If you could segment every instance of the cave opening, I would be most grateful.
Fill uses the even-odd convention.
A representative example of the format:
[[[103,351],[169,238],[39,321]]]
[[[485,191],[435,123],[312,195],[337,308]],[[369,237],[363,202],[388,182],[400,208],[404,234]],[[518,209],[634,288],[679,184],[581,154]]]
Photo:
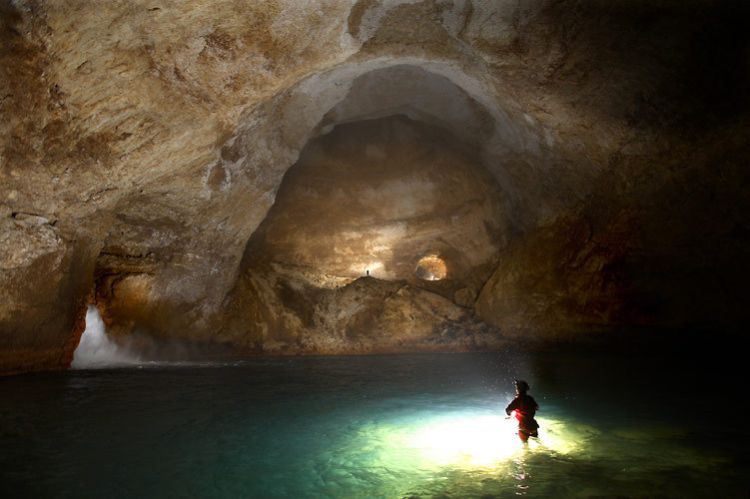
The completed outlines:
[[[368,353],[467,349],[467,342],[452,331],[462,329],[476,349],[489,348],[500,340],[472,311],[483,284],[489,279],[513,222],[508,213],[508,201],[497,177],[488,167],[477,142],[499,133],[489,112],[448,78],[413,65],[395,65],[363,73],[352,81],[347,93],[324,114],[293,165],[286,171],[269,212],[249,239],[240,266],[240,278],[230,297],[232,310],[241,310],[230,328],[254,349],[316,353]],[[350,313],[341,313],[348,302],[354,307]]]
[[[445,262],[439,255],[452,255],[452,287],[459,288],[476,285],[485,280],[499,247],[503,244],[504,215],[498,185],[467,147],[442,129],[399,115],[338,125],[330,132],[311,141],[303,150],[298,161],[286,174],[269,213],[248,244],[243,264],[257,271],[262,266],[299,272],[300,278],[309,284],[324,288],[347,284],[369,271],[371,276],[386,280],[402,280],[414,283],[414,262],[418,262],[440,279],[446,278]]]
[[[466,349],[466,340],[457,346],[445,337],[461,322],[472,335],[471,342],[480,350],[498,342],[472,310],[495,265],[498,252],[517,229],[518,202],[503,187],[513,183],[502,171],[502,156],[518,145],[518,134],[524,133],[497,107],[488,108],[482,85],[448,67],[417,62],[395,62],[367,68],[343,67],[317,79],[306,80],[263,111],[277,113],[286,125],[281,144],[295,143],[294,164],[279,170],[279,185],[263,218],[239,220],[241,209],[235,204],[235,224],[244,224],[228,253],[213,265],[225,265],[244,237],[248,238],[238,258],[238,275],[229,292],[190,291],[183,283],[170,283],[174,262],[164,262],[164,256],[179,251],[169,211],[142,212],[141,205],[156,202],[147,198],[129,200],[121,207],[96,264],[97,302],[112,330],[121,336],[137,330],[161,339],[172,336],[174,330],[184,331],[193,341],[232,345],[241,352],[324,353]],[[239,196],[237,203],[248,195],[240,168],[256,150],[253,140],[266,129],[248,128],[229,141],[222,151],[222,161],[209,169],[203,181],[210,191]],[[336,312],[337,293],[365,303],[354,317]],[[217,310],[196,321],[195,314],[209,307],[179,302],[201,298]],[[398,290],[400,299],[384,314],[383,298]],[[201,265],[201,259],[180,257],[182,267]],[[214,286],[216,272],[204,267],[205,279]],[[435,254],[443,261],[426,266],[425,256]],[[361,276],[374,277],[381,282],[354,282]],[[299,110],[311,106],[315,106],[298,120]],[[212,326],[219,319],[223,327]]]
[[[428,281],[435,281],[445,279],[448,274],[448,269],[445,260],[437,255],[428,255],[419,259],[419,260],[416,266],[415,273],[419,278]]]

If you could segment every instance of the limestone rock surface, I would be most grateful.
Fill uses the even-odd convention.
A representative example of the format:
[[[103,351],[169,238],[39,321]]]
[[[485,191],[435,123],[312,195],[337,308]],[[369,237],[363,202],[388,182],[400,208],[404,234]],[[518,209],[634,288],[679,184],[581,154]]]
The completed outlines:
[[[620,328],[693,328],[737,332],[743,320],[743,286],[748,280],[748,188],[750,65],[746,4],[732,1],[443,0],[262,0],[214,0],[99,2],[83,0],[0,0],[0,372],[65,368],[81,334],[87,303],[96,302],[112,335],[144,334],[163,339],[216,343],[245,352],[354,352],[485,347],[510,339],[567,339]],[[366,173],[333,176],[366,198],[360,183],[380,182],[378,164],[390,184],[377,210],[367,202],[349,210],[362,229],[325,226],[325,214],[344,209],[333,185],[301,185],[314,181],[312,151],[332,137],[342,138],[340,153],[346,157],[346,131],[390,122],[363,154]],[[443,253],[454,277],[441,281],[419,281],[412,273],[415,258],[427,251]],[[395,140],[426,133],[433,152]],[[399,164],[381,161],[421,151],[396,180]],[[347,230],[360,246],[337,254],[334,248]],[[294,208],[317,214],[320,224],[295,222]],[[369,280],[357,280],[372,258],[384,266]],[[427,190],[435,182],[460,186],[456,192]],[[383,245],[377,228],[399,227]],[[337,156],[334,142],[324,147],[328,159]],[[328,323],[339,308],[350,312]]]

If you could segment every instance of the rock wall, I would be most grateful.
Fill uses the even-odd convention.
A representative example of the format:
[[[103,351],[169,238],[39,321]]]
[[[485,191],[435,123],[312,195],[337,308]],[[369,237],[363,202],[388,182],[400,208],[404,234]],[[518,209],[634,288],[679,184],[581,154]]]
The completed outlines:
[[[748,226],[746,214],[750,204],[746,158],[750,149],[741,129],[726,129],[717,136],[706,137],[695,143],[663,148],[661,153],[648,156],[653,163],[634,159],[622,160],[630,175],[603,179],[585,203],[549,224],[540,226],[512,244],[500,257],[500,262],[476,304],[480,317],[512,336],[572,340],[588,334],[626,328],[647,330],[652,334],[667,331],[739,334],[743,327],[743,287],[750,274],[748,263]]]
[[[554,0],[480,2],[476,1],[329,0],[303,3],[291,0],[147,2],[1,0],[0,11],[0,372],[65,367],[80,334],[87,301],[96,300],[111,330],[124,335],[138,326],[157,336],[248,345],[253,342],[238,337],[241,311],[232,294],[249,278],[276,282],[278,276],[247,273],[247,245],[275,200],[285,174],[310,140],[345,123],[401,115],[444,131],[472,152],[497,185],[499,241],[494,259],[498,264],[476,303],[475,312],[508,337],[560,338],[602,329],[660,326],[736,329],[742,315],[741,284],[747,281],[747,179],[749,68],[747,6],[735,1]],[[465,310],[475,297],[430,289]],[[454,317],[447,304],[435,317]],[[252,302],[247,309],[263,309],[268,304]]]

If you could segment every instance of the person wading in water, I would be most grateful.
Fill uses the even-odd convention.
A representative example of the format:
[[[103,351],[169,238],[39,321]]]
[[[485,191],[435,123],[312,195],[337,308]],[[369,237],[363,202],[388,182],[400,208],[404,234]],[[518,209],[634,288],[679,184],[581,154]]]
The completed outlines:
[[[527,442],[529,437],[538,437],[538,430],[539,426],[537,422],[534,418],[535,414],[539,407],[534,398],[527,394],[530,388],[527,382],[520,380],[515,380],[514,383],[516,391],[516,396],[505,409],[506,415],[510,416],[515,410],[515,416],[518,422],[518,433],[519,437],[524,443]]]

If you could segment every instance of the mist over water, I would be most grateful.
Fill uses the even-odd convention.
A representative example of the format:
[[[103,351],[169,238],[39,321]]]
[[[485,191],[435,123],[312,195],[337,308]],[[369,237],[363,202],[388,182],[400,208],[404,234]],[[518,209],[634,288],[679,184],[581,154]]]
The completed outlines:
[[[103,321],[96,307],[89,304],[86,316],[86,327],[78,347],[75,351],[71,367],[75,369],[82,369],[101,368],[133,365],[139,362],[139,357],[129,349],[121,346],[110,339],[107,335]]]

